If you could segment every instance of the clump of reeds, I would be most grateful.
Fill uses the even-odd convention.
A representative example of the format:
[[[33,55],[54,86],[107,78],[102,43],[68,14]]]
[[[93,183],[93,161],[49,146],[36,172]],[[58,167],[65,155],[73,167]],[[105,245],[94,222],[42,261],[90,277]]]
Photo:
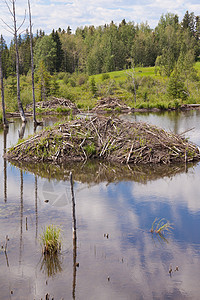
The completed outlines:
[[[166,219],[162,218],[161,219],[155,218],[155,219],[152,224],[150,231],[151,233],[155,233],[161,235],[162,235],[166,232],[171,232],[171,228],[172,230],[173,228],[172,224],[168,221]]]
[[[40,237],[41,241],[44,255],[47,254],[51,255],[55,254],[59,252],[61,248],[61,239],[60,234],[61,236],[61,231],[60,227],[53,225],[47,225]]]

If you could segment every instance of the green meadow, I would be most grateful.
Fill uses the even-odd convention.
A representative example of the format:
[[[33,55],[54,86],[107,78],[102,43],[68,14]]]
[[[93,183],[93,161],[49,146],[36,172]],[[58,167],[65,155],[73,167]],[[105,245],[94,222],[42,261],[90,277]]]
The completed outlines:
[[[51,98],[51,96],[62,97],[70,100],[76,104],[78,108],[89,112],[97,103],[99,99],[110,97],[116,98],[130,107],[135,108],[142,108],[147,109],[158,108],[162,110],[172,109],[176,109],[185,104],[195,104],[200,103],[200,60],[195,65],[192,73],[188,75],[187,79],[181,77],[173,78],[173,75],[166,77],[161,76],[159,72],[155,72],[155,67],[137,67],[133,69],[117,71],[89,76],[86,74],[72,73],[74,74],[64,73],[64,72],[55,74],[49,77],[49,95],[46,99]],[[5,99],[7,111],[16,111],[18,110],[14,85],[14,80],[10,76],[5,82]],[[23,106],[25,107],[32,102],[31,78],[30,74],[26,76],[21,76],[21,95]],[[36,81],[36,100],[40,102],[41,98],[39,84]],[[56,108],[56,113],[64,113],[63,109]],[[36,111],[41,114],[41,108]]]

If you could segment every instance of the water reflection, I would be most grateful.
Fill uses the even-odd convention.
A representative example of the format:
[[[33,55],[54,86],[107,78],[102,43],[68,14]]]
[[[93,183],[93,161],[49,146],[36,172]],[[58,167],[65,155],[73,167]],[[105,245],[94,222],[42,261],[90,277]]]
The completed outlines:
[[[3,161],[4,165],[3,170],[4,168],[4,202],[7,202],[7,161],[4,157]],[[10,127],[6,127],[5,129],[4,127],[3,138],[3,154],[7,153],[6,152],[7,146],[7,136],[9,128]]]
[[[70,182],[71,188],[72,206],[72,226],[73,244],[73,276],[72,293],[72,298],[75,299],[76,285],[76,278],[77,268],[79,265],[77,262],[77,237],[76,222],[76,218],[75,201],[74,190],[72,174],[70,171]]]
[[[13,161],[12,164],[19,168],[22,168],[27,171],[35,174],[44,178],[60,180],[68,180],[69,174],[72,171],[76,180],[83,183],[94,184],[98,184],[101,182],[105,181],[108,183],[131,180],[141,183],[146,183],[149,181],[156,180],[160,178],[168,177],[171,178],[176,175],[186,172],[187,174],[189,168],[195,167],[196,163],[181,164],[165,165],[130,165],[114,164],[110,162],[94,161],[89,161],[85,163],[76,162],[72,163],[62,164],[33,163],[29,163],[23,162]],[[54,188],[51,182],[45,187],[47,194]]]
[[[20,242],[19,259],[19,265],[21,265],[22,259],[22,254],[23,238],[23,183],[24,185],[23,178],[23,172],[24,171],[20,170]]]
[[[23,139],[25,133],[26,123],[23,122],[20,129],[19,131],[18,129],[19,139]]]
[[[4,245],[6,234],[10,239],[7,249],[7,262],[4,252],[0,252],[0,262],[1,266],[0,279],[1,300],[8,300],[11,296],[11,290],[13,299],[41,299],[47,294],[56,299],[170,299],[198,299],[200,290],[199,283],[200,271],[200,238],[199,233],[200,221],[199,186],[200,164],[189,165],[187,174],[184,165],[171,166],[147,167],[143,168],[136,166],[131,167],[102,163],[98,164],[88,163],[84,165],[77,164],[65,166],[31,165],[22,165],[26,171],[22,171],[6,162],[6,174],[4,170],[4,160],[2,159],[0,206],[0,242]],[[37,239],[43,227],[50,223],[61,226],[63,234],[62,247],[62,253],[52,266],[52,261],[41,259],[41,248]],[[164,235],[165,240],[149,232],[152,222],[156,217],[165,218],[175,225],[171,235]],[[4,132],[0,133],[1,150],[17,142],[20,124],[10,124],[9,132],[4,136]],[[70,171],[73,172],[76,203],[76,219],[78,231],[78,240],[72,238],[72,219],[73,215],[69,177]],[[178,120],[179,128],[181,132],[191,127],[196,127],[195,132],[187,132],[200,144],[198,138],[199,118],[196,113],[190,123],[186,118],[185,127],[182,115]],[[166,120],[166,116],[154,116],[164,125],[173,123],[173,118]],[[48,204],[44,201],[52,186],[55,190]],[[33,129],[28,122],[23,136],[32,133]],[[61,201],[56,202],[54,198],[65,194]],[[24,230],[26,221],[28,217],[28,230]],[[109,239],[103,236],[108,233]],[[172,272],[168,273],[171,266]],[[177,265],[179,270],[175,272]],[[153,119],[152,115],[148,117]]]
[[[36,174],[34,177],[35,181],[35,238],[37,241],[38,235],[38,182]]]
[[[62,266],[62,257],[60,254],[56,253],[57,254],[50,255],[48,254],[42,255],[41,259],[41,263],[40,270],[41,271],[46,275],[44,276],[51,277],[55,277],[57,273],[61,273],[63,271]]]

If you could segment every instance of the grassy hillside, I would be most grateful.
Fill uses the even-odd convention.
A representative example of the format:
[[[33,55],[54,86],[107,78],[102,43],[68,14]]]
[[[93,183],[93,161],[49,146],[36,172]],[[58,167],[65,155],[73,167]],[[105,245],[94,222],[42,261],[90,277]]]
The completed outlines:
[[[137,67],[139,68],[135,68],[134,70],[136,77],[140,77],[147,76],[156,77],[155,72],[155,67],[148,67],[142,68],[144,67]],[[122,70],[120,71],[116,71],[107,73],[105,73],[109,75],[110,79],[117,81],[115,82],[123,81],[127,80],[128,73],[132,71],[126,70]],[[94,77],[96,82],[98,82],[98,83],[102,81],[102,74],[96,74],[98,75],[89,76],[91,77],[89,78]]]
[[[48,77],[48,84],[47,88],[48,92],[46,99],[51,95],[68,99],[75,103],[79,108],[87,111],[91,109],[95,106],[99,99],[109,97],[116,98],[130,107],[139,108],[157,108],[162,109],[179,108],[182,104],[193,103],[200,103],[200,61],[195,64],[196,73],[187,74],[187,78],[181,77],[177,79],[172,76],[169,78],[161,76],[159,72],[155,73],[155,67],[139,67],[132,70],[124,70],[90,76],[83,74],[70,74],[62,72]],[[5,93],[6,107],[7,111],[18,111],[16,97],[16,82],[15,77],[9,77],[5,82]],[[24,107],[28,104],[32,102],[31,75],[29,74],[26,76],[21,76],[21,96]],[[36,97],[37,101],[41,101],[41,88],[39,82],[39,77],[36,76]],[[135,92],[136,94],[136,102],[135,99]]]

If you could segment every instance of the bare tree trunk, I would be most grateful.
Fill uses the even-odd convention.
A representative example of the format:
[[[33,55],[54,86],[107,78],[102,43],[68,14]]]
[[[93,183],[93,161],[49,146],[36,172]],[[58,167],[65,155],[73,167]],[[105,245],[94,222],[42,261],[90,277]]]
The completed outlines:
[[[4,96],[4,90],[3,75],[2,61],[1,54],[1,50],[0,52],[0,70],[1,86],[1,93],[2,103],[3,119],[3,123],[5,127],[8,127],[8,123],[6,119],[5,105]]]
[[[33,52],[33,37],[32,30],[31,13],[30,0],[28,0],[29,15],[30,31],[30,43],[31,59],[31,65],[32,81],[32,87],[33,103],[33,121],[35,126],[39,125],[38,124],[37,120],[36,119],[35,102],[36,104],[35,98],[35,94],[34,77],[34,69]]]
[[[18,49],[17,32],[16,18],[15,9],[15,0],[12,0],[12,4],[13,8],[12,9],[13,16],[14,28],[14,38],[15,42],[16,58],[16,67],[17,85],[17,97],[18,107],[21,119],[24,122],[26,122],[26,119],[23,108],[20,96],[20,84],[19,67],[19,53]]]
[[[131,77],[133,85],[134,91],[134,101],[136,105],[136,96],[137,98],[136,91],[136,80],[135,76],[134,63],[132,59],[131,60],[132,73],[131,71],[127,72],[127,74],[130,78]]]
[[[5,2],[10,13],[13,19],[13,26],[8,25],[5,21],[1,19],[3,22],[8,28],[8,32],[12,33],[14,36],[15,45],[16,57],[16,68],[17,86],[17,97],[18,107],[21,119],[24,122],[26,122],[26,119],[22,104],[20,96],[20,85],[19,66],[19,59],[18,42],[17,38],[18,36],[18,32],[24,23],[25,19],[25,15],[24,18],[24,19],[20,26],[17,29],[16,15],[15,8],[15,4],[16,0],[9,0],[9,1],[11,4],[12,8],[10,8],[8,2],[5,0]]]

